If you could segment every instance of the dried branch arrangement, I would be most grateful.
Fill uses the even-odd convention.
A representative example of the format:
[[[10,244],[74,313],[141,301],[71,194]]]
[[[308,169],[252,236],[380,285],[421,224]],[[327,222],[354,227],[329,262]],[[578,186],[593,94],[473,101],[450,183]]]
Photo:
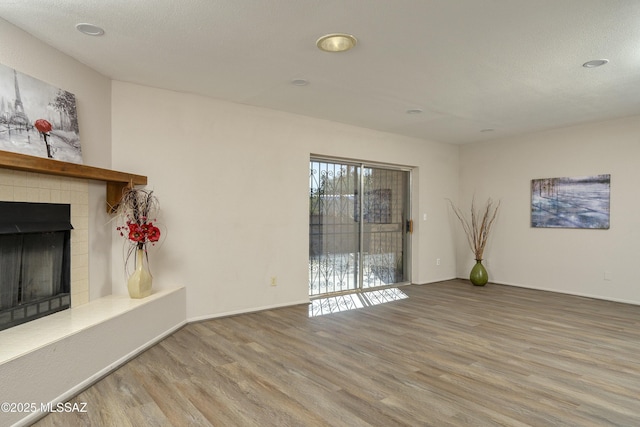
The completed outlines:
[[[460,221],[464,230],[470,247],[475,256],[475,260],[482,261],[484,251],[489,235],[490,231],[495,220],[500,206],[500,201],[496,202],[489,198],[483,210],[477,210],[474,196],[471,206],[471,216],[470,221],[460,208],[455,206],[451,200],[447,199],[456,215]]]
[[[148,242],[153,245],[160,240],[161,233],[160,229],[153,223],[157,221],[156,217],[159,212],[159,201],[151,190],[132,188],[128,188],[124,192],[120,203],[115,213],[115,218],[117,222],[116,230],[128,243],[125,256],[125,270],[127,269],[131,255],[137,250],[144,250],[146,255],[146,246]]]

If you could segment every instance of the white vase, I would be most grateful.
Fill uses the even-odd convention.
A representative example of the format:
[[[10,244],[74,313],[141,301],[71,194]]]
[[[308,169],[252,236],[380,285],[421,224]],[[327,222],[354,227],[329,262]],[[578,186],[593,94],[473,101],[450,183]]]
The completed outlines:
[[[128,281],[128,291],[131,298],[137,299],[146,297],[150,295],[152,290],[152,277],[145,259],[145,254],[144,249],[136,249],[136,266],[135,270],[129,278]]]

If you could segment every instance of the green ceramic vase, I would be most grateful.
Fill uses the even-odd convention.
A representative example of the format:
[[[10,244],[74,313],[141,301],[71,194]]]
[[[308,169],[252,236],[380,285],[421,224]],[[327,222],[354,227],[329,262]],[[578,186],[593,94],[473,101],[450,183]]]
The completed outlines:
[[[474,286],[484,286],[488,281],[488,274],[485,268],[482,264],[482,260],[476,260],[476,263],[472,269],[470,273],[470,280]]]

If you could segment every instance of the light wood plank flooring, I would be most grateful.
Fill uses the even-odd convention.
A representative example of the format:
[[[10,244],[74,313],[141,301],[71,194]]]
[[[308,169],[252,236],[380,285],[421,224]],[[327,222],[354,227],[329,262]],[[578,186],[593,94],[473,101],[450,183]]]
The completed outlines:
[[[493,284],[478,288],[465,281],[456,280],[433,284],[401,288],[410,298],[354,311],[309,318],[307,305],[258,312],[189,324],[78,395],[72,402],[87,402],[88,414],[52,414],[38,421],[37,426],[350,426],[640,426],[640,306],[636,306]]]

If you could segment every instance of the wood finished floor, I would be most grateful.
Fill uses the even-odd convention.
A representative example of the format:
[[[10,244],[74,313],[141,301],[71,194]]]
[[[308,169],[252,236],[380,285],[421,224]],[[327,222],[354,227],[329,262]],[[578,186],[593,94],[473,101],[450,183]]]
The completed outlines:
[[[640,426],[640,306],[624,304],[492,284],[478,289],[465,281],[450,281],[434,284],[401,288],[410,298],[368,308],[311,318],[305,305],[222,318],[187,325],[75,397],[71,402],[87,402],[87,414],[52,413],[35,425],[40,426],[331,426]]]

